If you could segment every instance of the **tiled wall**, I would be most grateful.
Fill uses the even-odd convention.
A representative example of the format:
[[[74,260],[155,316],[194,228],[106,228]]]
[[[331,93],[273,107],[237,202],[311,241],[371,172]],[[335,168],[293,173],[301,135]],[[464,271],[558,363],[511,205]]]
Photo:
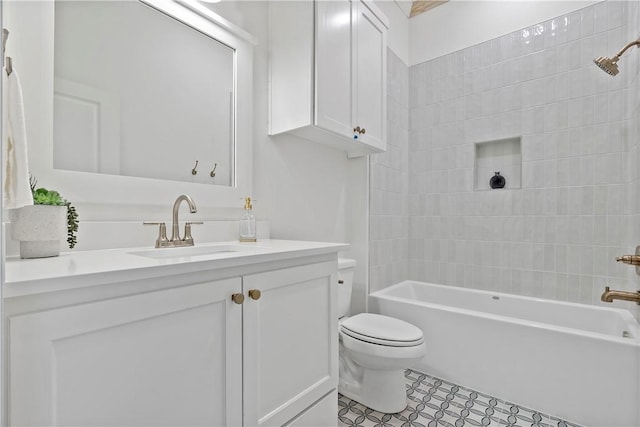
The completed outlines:
[[[629,75],[630,82],[628,90],[627,107],[630,116],[628,137],[629,151],[627,158],[628,166],[628,182],[627,195],[629,199],[629,232],[627,236],[626,245],[630,249],[640,244],[640,57],[639,52],[635,47],[632,54],[625,56],[625,70]],[[629,11],[627,19],[628,27],[627,36],[628,40],[638,39],[640,35],[640,1],[629,2]],[[633,284],[636,290],[640,289],[640,276],[636,275],[634,270],[630,268],[627,271],[629,282]],[[636,306],[636,314],[640,319],[640,307]]]
[[[408,241],[409,235],[408,210],[408,188],[409,172],[408,157],[409,117],[409,75],[408,68],[392,51],[388,50],[387,90],[388,128],[388,150],[384,153],[370,156],[370,289],[371,292],[408,278]]]
[[[638,123],[640,111],[637,48],[622,57],[619,76],[609,77],[592,63],[594,56],[610,56],[639,35],[637,2],[607,1],[409,68],[410,131],[407,158],[403,158],[403,126],[391,112],[402,111],[402,97],[389,90],[390,151],[372,159],[371,211],[372,273],[371,291],[393,283],[403,276],[404,261],[402,245],[406,219],[402,205],[405,196],[408,203],[408,278],[418,280],[562,300],[597,304],[605,284],[618,289],[635,289],[637,282],[630,279],[630,268],[616,263],[614,257],[630,251],[640,240],[640,198],[636,184],[640,184]],[[474,191],[474,143],[521,136],[522,174],[521,189]],[[402,193],[407,161],[409,166],[408,195]]]

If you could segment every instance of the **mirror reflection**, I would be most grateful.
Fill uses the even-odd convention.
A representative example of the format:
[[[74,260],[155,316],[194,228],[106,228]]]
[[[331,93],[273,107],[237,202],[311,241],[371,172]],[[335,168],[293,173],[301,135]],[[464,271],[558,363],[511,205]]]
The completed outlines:
[[[234,169],[235,50],[143,3],[135,1],[55,1],[54,168],[59,169],[229,186],[233,186]]]

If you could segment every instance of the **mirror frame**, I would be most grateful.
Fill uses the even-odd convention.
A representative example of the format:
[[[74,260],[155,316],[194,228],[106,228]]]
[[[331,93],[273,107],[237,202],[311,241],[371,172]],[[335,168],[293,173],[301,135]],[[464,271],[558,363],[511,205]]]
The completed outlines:
[[[50,35],[50,49],[45,45],[38,51],[29,51],[30,55],[41,55],[44,67],[35,73],[41,80],[45,77],[40,89],[42,101],[41,114],[34,114],[39,120],[35,126],[42,126],[40,135],[29,138],[30,171],[38,180],[38,185],[56,190],[75,205],[96,207],[96,212],[89,208],[86,216],[79,208],[82,219],[135,219],[130,216],[146,215],[145,219],[169,212],[172,202],[181,194],[188,194],[194,199],[200,212],[206,212],[207,208],[242,208],[241,198],[252,195],[252,119],[253,97],[253,47],[257,42],[255,37],[221,17],[195,0],[138,0],[143,3],[219,41],[235,50],[234,66],[235,120],[235,145],[234,186],[224,186],[63,170],[53,169],[53,95],[54,67],[53,42],[55,10],[53,1],[43,3],[41,22],[33,22],[40,30]],[[27,128],[33,122],[27,115]],[[159,205],[164,208],[158,213]],[[109,212],[115,209],[121,213]]]

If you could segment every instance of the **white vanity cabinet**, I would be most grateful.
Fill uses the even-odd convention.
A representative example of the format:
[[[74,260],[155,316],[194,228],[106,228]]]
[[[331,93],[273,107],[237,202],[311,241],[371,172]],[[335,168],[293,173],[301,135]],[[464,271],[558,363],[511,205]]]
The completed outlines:
[[[337,425],[337,317],[336,262],[334,254],[215,270],[207,270],[171,275],[154,273],[155,277],[86,287],[71,286],[66,290],[5,298],[7,374],[7,425],[90,426],[269,426]]]
[[[321,263],[243,276],[243,287],[248,297],[243,304],[244,412],[245,425],[257,426],[270,425],[283,425],[312,405],[337,387],[338,374],[337,359],[338,348],[337,323],[337,295],[335,269],[335,263]],[[323,405],[311,409],[306,416],[310,425],[335,425],[337,421],[337,401],[335,393],[328,395],[334,410],[327,413]],[[260,293],[258,298],[254,293],[257,289]]]
[[[230,295],[241,291],[241,278],[234,278],[80,304],[9,317],[9,425],[72,426],[178,426],[241,425],[242,390],[241,385],[242,308],[232,302]]]
[[[271,7],[270,52],[270,135],[288,133],[345,150],[351,158],[386,150],[386,34],[388,26],[386,18],[373,3],[367,0],[341,0],[329,2],[272,2]]]

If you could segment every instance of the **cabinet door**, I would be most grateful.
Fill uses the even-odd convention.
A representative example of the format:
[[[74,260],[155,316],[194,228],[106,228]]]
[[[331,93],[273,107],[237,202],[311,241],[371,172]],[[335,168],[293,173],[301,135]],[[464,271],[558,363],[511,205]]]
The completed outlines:
[[[244,316],[243,332],[244,386],[244,424],[254,426],[280,426],[292,419],[320,399],[337,386],[337,292],[335,284],[337,265],[335,261],[273,271],[243,277],[243,291],[248,297],[243,304]],[[262,293],[256,301],[248,295],[251,290],[258,290]],[[335,426],[338,406],[333,406],[333,417],[329,417]]]
[[[315,118],[316,125],[325,129],[350,138],[353,136],[352,85],[352,72],[351,45],[352,41],[351,18],[351,8],[350,1],[342,0],[338,1],[316,1],[316,47],[315,51],[316,79],[315,95],[316,99]]]
[[[358,137],[362,142],[382,150],[386,150],[386,61],[387,50],[386,35],[386,27],[365,4],[359,1],[353,1],[354,63],[355,71],[354,75],[355,119],[354,126],[358,126],[366,131]]]
[[[9,425],[120,426],[183,426],[242,425],[241,356],[241,332],[242,306],[231,302],[231,294],[241,290],[240,277],[101,301],[11,317],[9,321],[10,340],[9,357],[10,380],[9,387]]]

